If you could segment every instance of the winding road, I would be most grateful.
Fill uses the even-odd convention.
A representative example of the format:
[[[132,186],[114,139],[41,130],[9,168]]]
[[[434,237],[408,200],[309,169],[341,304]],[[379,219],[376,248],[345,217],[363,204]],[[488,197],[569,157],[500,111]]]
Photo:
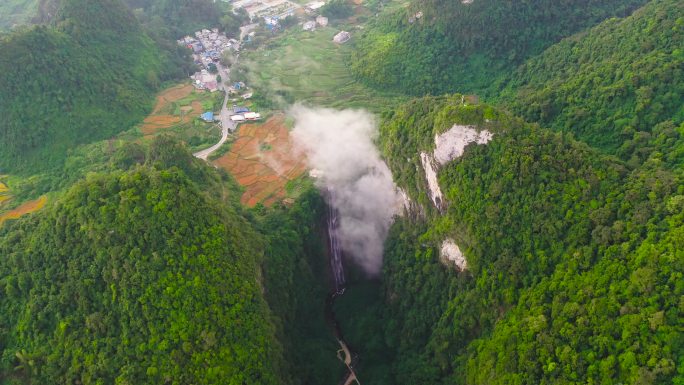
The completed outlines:
[[[231,112],[228,108],[229,93],[226,91],[225,82],[229,79],[228,74],[225,68],[219,64],[217,67],[222,80],[219,85],[219,89],[224,91],[225,95],[222,107],[219,115],[222,131],[222,135],[218,143],[208,148],[192,154],[199,159],[207,160],[210,154],[211,154],[223,145],[226,141],[230,133],[236,129],[237,123],[232,121],[230,118]]]

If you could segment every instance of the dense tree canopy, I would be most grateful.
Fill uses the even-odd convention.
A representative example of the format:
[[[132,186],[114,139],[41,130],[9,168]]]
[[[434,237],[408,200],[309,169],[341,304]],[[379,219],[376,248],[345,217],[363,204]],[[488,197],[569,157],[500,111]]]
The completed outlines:
[[[321,9],[321,14],[332,19],[342,19],[350,17],[353,13],[353,8],[348,0],[329,0]]]
[[[681,380],[684,315],[682,306],[684,263],[679,240],[684,230],[684,176],[678,168],[673,169],[655,152],[641,167],[631,170],[614,158],[608,157],[566,136],[530,125],[485,105],[462,105],[460,96],[416,100],[385,116],[381,131],[381,144],[397,181],[424,210],[396,223],[388,241],[383,289],[374,321],[352,313],[347,325],[365,325],[363,329],[351,328],[351,340],[375,333],[384,333],[384,344],[362,352],[373,362],[385,356],[386,370],[362,369],[367,381],[382,384],[467,384],[669,383]],[[464,156],[444,166],[438,178],[447,200],[445,212],[430,209],[425,178],[417,153],[432,150],[434,136],[455,124],[465,124],[492,131],[495,138],[486,145],[469,145]],[[468,269],[464,272],[444,267],[438,256],[442,240],[452,237],[467,256]]]
[[[562,38],[591,26],[611,16],[623,16],[647,1],[643,0],[621,0],[601,1],[597,0],[567,1],[536,0],[526,1],[477,0],[470,2],[446,0],[418,0],[412,2],[410,7],[398,11],[393,14],[381,17],[362,33],[357,40],[357,49],[352,56],[351,65],[354,72],[367,83],[382,87],[393,87],[414,95],[439,94],[452,92],[475,93],[489,92],[500,78],[513,70],[526,59],[539,53]]]
[[[221,28],[230,36],[239,37],[239,27],[249,21],[249,16],[242,8],[234,12],[226,2],[209,0],[123,0],[133,11],[146,28],[152,32],[171,39],[177,39],[185,34],[190,34],[198,30],[206,28]]]
[[[325,296],[325,262],[317,226],[323,211],[321,198],[312,186],[306,187],[294,206],[246,211],[239,204],[240,191],[230,177],[207,166],[189,153],[183,144],[162,135],[148,146],[132,143],[121,147],[111,158],[111,168],[126,170],[90,174],[50,207],[35,216],[5,223],[0,232],[0,383],[95,384],[99,383],[290,384],[325,383],[335,381],[342,374],[334,354],[336,345],[325,324],[321,305]]]
[[[62,200],[39,218],[3,228],[0,240],[3,295],[0,344],[3,350],[2,371],[19,379],[28,378],[37,383],[185,383],[208,384],[278,383],[279,350],[257,278],[258,264],[264,252],[256,235],[238,215],[219,210],[179,171],[155,171],[139,167],[131,172],[91,176],[71,189]]]
[[[0,39],[0,87],[2,94],[0,129],[0,169],[4,172],[32,172],[60,166],[66,156],[66,150],[73,145],[103,139],[128,128],[141,120],[151,107],[154,92],[163,80],[179,75],[180,67],[174,68],[167,54],[146,36],[135,19],[118,0],[101,0],[93,1],[65,0],[55,22],[55,27],[39,26],[16,32]]]
[[[513,110],[527,119],[555,129],[574,133],[577,138],[612,153],[616,153],[628,159],[635,155],[637,160],[643,160],[658,137],[684,121],[684,4],[676,0],[652,1],[626,19],[611,19],[587,31],[562,41],[524,64],[509,79],[502,99],[510,104]]]

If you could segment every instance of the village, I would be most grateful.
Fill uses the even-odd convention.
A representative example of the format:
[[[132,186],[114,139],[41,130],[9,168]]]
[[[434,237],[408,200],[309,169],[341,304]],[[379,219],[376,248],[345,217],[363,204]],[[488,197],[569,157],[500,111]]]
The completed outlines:
[[[191,50],[194,63],[198,66],[199,70],[190,76],[193,86],[198,90],[205,90],[209,92],[225,91],[225,99],[222,110],[218,115],[211,111],[201,113],[200,118],[206,122],[216,122],[226,131],[234,132],[240,122],[260,120],[262,114],[250,110],[247,106],[239,106],[239,101],[246,101],[252,97],[253,93],[244,82],[230,79],[230,69],[223,66],[222,59],[227,52],[238,59],[244,38],[248,41],[255,35],[254,29],[260,24],[256,23],[262,20],[268,29],[273,31],[280,28],[280,22],[287,17],[297,17],[301,22],[299,23],[304,31],[315,31],[317,27],[327,27],[329,23],[328,18],[320,14],[320,9],[325,5],[325,1],[313,1],[303,6],[288,0],[237,0],[232,3],[234,10],[242,8],[248,13],[252,23],[241,28],[240,40],[229,37],[217,28],[200,30],[177,41],[182,45]],[[340,31],[333,38],[334,43],[343,44],[350,40],[351,34],[345,31]],[[232,100],[232,108],[228,108],[228,99]]]
[[[220,115],[216,116],[213,111],[207,111],[201,114],[200,118],[206,122],[218,122],[224,130],[234,131],[237,127],[237,123],[245,121],[252,121],[261,119],[261,114],[251,111],[246,107],[237,106],[238,98],[245,100],[251,98],[252,93],[248,91],[244,82],[235,82],[228,86],[225,85],[229,80],[229,69],[224,67],[220,59],[227,50],[237,57],[239,53],[241,41],[227,37],[224,33],[220,33],[216,27],[211,30],[205,29],[195,32],[193,36],[186,36],[177,42],[192,50],[193,60],[200,70],[190,76],[196,89],[214,92],[221,90],[225,92],[225,98]],[[232,97],[234,102],[232,108],[227,108],[228,99]]]

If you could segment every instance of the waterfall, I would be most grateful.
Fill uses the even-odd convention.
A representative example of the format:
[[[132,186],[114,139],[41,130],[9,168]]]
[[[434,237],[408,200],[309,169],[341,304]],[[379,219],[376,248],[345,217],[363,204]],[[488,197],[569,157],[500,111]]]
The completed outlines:
[[[336,199],[335,192],[332,188],[328,187],[325,191],[327,203],[327,227],[330,265],[332,274],[332,281],[334,292],[330,292],[328,295],[325,308],[326,318],[333,330],[334,335],[340,346],[337,355],[347,368],[347,371],[344,378],[339,384],[350,385],[354,383],[360,385],[354,367],[358,360],[357,355],[349,348],[344,340],[339,324],[336,319],[334,309],[334,303],[336,299],[343,294],[346,288],[346,284],[345,273],[343,263],[343,254],[339,235],[340,221],[339,213],[338,209],[334,207],[333,203]]]
[[[334,283],[335,291],[335,295],[339,295],[343,293],[345,289],[345,275],[342,260],[343,257],[338,233],[339,225],[339,216],[338,210],[329,203],[328,206],[328,219],[327,223],[328,229],[329,246],[330,254],[330,262]],[[331,203],[334,199],[334,192],[332,189],[328,189],[328,196]]]

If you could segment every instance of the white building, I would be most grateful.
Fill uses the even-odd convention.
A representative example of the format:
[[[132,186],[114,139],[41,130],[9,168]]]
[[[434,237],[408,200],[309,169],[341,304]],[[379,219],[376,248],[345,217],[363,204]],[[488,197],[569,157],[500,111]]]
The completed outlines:
[[[314,21],[308,21],[303,24],[303,30],[308,31],[314,31],[316,26],[316,22]]]
[[[316,19],[316,23],[323,27],[327,26],[329,21],[327,17],[322,16],[318,16]]]
[[[347,42],[351,38],[351,34],[350,33],[345,31],[340,32],[334,36],[333,40],[335,43],[342,44]]]

